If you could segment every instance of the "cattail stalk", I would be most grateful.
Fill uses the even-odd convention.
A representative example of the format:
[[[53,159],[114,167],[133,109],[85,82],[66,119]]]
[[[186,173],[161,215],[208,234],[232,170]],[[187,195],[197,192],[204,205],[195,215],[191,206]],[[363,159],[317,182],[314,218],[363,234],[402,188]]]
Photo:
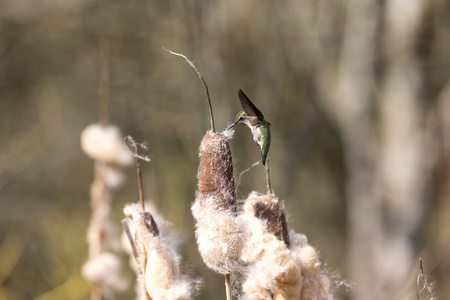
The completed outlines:
[[[88,237],[89,251],[88,261],[92,261],[102,253],[105,249],[105,240],[110,212],[110,197],[109,192],[106,186],[102,169],[104,167],[102,163],[96,163],[94,173],[94,180],[91,186],[90,192],[91,204],[90,202],[92,213],[91,220],[88,231]],[[91,296],[91,300],[101,300],[103,292],[102,284],[98,282],[94,282],[92,285]]]
[[[238,268],[238,259],[243,243],[243,229],[241,223],[237,217],[237,210],[232,157],[230,147],[224,134],[215,132],[213,113],[208,88],[206,82],[194,65],[186,56],[164,49],[170,53],[184,58],[195,71],[205,86],[210,114],[211,130],[207,132],[202,141],[199,149],[200,163],[198,174],[198,190],[195,202],[192,207],[192,212],[196,222],[196,234],[198,249],[206,265],[213,270],[225,276],[225,282],[227,299],[231,299],[231,289],[230,274]]]
[[[136,143],[130,135],[125,138],[126,144],[130,152],[136,159],[136,164],[138,181],[139,199],[139,204],[129,204],[125,206],[124,213],[127,218],[123,223],[125,231],[137,262],[137,265],[140,299],[151,300],[186,300],[191,298],[192,290],[192,281],[181,276],[179,268],[180,259],[176,254],[175,250],[172,245],[168,244],[166,237],[161,237],[159,228],[153,216],[150,212],[145,211],[143,192],[142,176],[140,164],[141,159],[148,162],[151,159],[146,154],[148,148],[144,145]]]

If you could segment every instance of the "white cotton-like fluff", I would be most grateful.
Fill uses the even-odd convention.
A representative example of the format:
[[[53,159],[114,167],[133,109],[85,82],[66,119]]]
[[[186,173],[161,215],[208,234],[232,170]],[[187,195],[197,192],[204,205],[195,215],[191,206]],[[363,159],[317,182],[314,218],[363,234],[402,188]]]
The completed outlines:
[[[198,249],[206,265],[218,273],[223,274],[229,274],[234,271],[239,267],[238,259],[242,248],[245,235],[245,229],[240,219],[232,211],[224,209],[215,209],[216,200],[212,197],[204,198],[200,201],[197,199],[194,203],[191,209],[196,222],[196,233]]]
[[[320,262],[318,255],[316,251],[312,246],[309,245],[296,249],[298,252],[298,257],[300,258],[301,266],[303,275],[309,277],[313,277],[317,276],[320,270],[321,263]]]
[[[244,294],[242,300],[250,300],[295,299],[299,299],[302,287],[302,281],[301,274],[298,262],[290,254],[288,250],[272,253],[268,251],[257,261],[250,265],[243,287]]]
[[[221,134],[228,140],[233,138],[235,131],[232,129],[228,129],[230,130],[224,130]]]
[[[122,186],[126,179],[126,177],[124,173],[119,167],[110,165],[105,165],[103,171],[104,169],[104,173],[103,173],[106,185],[111,189],[115,189],[120,187],[121,186]]]
[[[291,246],[291,248],[296,248],[303,247],[307,245],[308,245],[308,239],[306,235],[299,233],[297,233],[293,230],[292,229],[289,233],[289,238]]]
[[[300,300],[332,300],[334,299],[333,295],[329,292],[330,288],[330,281],[327,276],[323,274],[319,274],[318,276],[314,277],[307,277],[303,278],[303,287]]]
[[[300,262],[297,256],[292,254],[284,242],[280,240],[274,235],[268,232],[267,228],[264,222],[254,216],[253,204],[248,200],[244,206],[244,212],[240,217],[247,229],[247,237],[244,248],[241,255],[241,259],[251,265],[248,268],[246,279],[243,285],[244,296],[243,300],[298,299],[300,296],[302,285]]]
[[[242,220],[246,227],[247,231],[247,236],[244,248],[241,255],[241,259],[246,262],[250,263],[255,261],[259,259],[263,256],[268,252],[273,253],[287,251],[287,247],[283,241],[278,240],[276,236],[268,232],[266,227],[264,223],[259,219],[254,216],[252,209],[250,212],[250,206],[247,202],[244,206],[244,214],[240,215],[240,219]]]
[[[117,127],[112,125],[103,126],[99,124],[91,124],[82,131],[81,136],[81,146],[84,152],[93,160],[105,162],[110,164],[122,166],[129,165],[134,161],[126,146],[123,137]]]
[[[294,256],[298,257],[301,266],[303,286],[300,300],[333,300],[333,296],[330,292],[331,281],[320,269],[321,265],[317,251],[307,243],[307,239],[305,235],[296,233],[293,231],[290,232],[291,250]]]
[[[153,201],[149,200],[144,201],[146,211],[150,213],[157,224],[160,236],[169,236],[173,234],[169,228],[172,224],[164,219],[155,205]],[[132,218],[133,213],[143,212],[140,204],[136,203],[130,203],[126,204],[123,211],[125,216]],[[131,227],[129,223],[130,231],[132,226]],[[134,231],[131,232],[134,234]]]
[[[103,284],[116,291],[125,291],[128,286],[128,282],[119,275],[121,271],[121,264],[120,260],[117,256],[112,253],[107,252],[103,252],[94,258],[90,260],[83,265],[82,272],[83,276],[90,282],[99,283]]]
[[[143,272],[144,278],[143,278],[146,291],[154,300],[183,300],[192,298],[193,285],[193,281],[188,278],[182,277],[179,270],[180,258],[176,253],[175,244],[169,239],[163,237],[162,232],[164,231],[159,231],[159,235],[155,236],[149,232],[142,217],[145,212],[142,209],[139,204],[127,204],[124,209],[124,214],[132,221],[128,223],[132,235],[136,237],[145,248],[145,253],[139,252],[140,258],[146,260]],[[154,218],[155,222],[159,225],[158,220],[162,224],[161,228],[167,227],[167,223],[160,217]]]
[[[145,286],[151,297],[156,300],[182,300],[191,298],[192,282],[186,279],[180,278],[179,261],[179,257],[173,251],[169,250],[163,242],[159,241],[159,243],[155,241],[155,245],[150,245],[146,244],[147,253],[148,255],[145,276]]]
[[[145,200],[145,206],[146,210],[150,213],[158,226],[160,236],[169,236],[173,235],[169,227],[172,224],[163,219],[163,218],[154,204],[152,200]],[[122,249],[131,257],[129,262],[132,269],[137,273],[137,267],[136,260],[133,254],[130,242],[125,232],[122,232],[121,241]],[[124,209],[124,213],[127,217],[132,218],[133,211],[142,211],[139,204],[134,203],[132,204],[127,204]],[[127,222],[132,237],[134,238],[135,230],[133,222]],[[175,248],[175,246],[172,247]]]

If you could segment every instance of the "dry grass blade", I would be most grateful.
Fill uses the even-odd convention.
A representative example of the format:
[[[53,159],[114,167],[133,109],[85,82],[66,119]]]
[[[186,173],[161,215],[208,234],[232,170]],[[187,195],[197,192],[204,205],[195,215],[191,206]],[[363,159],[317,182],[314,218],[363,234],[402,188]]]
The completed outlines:
[[[262,163],[260,162],[262,161],[258,161],[254,163],[251,166],[244,170],[240,173],[236,182],[236,193],[237,191],[237,190],[242,180],[242,176],[246,173],[248,172],[254,167]]]
[[[137,262],[138,260],[138,252],[131,232],[126,219],[123,219],[122,221],[122,225],[125,233],[127,237],[129,242],[134,256]]]
[[[163,49],[174,55],[179,56],[184,58],[187,62],[196,72],[198,76],[202,81],[205,87],[206,91],[209,108],[210,115],[211,129],[212,132],[215,132],[215,128],[213,115],[211,102],[209,92],[208,86],[207,86],[206,82],[201,74],[197,69],[195,66],[185,55],[178,53],[172,51],[163,47]]]

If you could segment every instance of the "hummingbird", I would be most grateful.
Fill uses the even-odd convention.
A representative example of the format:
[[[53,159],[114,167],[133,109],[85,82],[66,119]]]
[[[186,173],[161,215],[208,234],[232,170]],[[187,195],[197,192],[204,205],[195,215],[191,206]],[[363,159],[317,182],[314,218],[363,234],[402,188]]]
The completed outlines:
[[[260,146],[261,150],[261,159],[264,166],[265,164],[271,141],[270,124],[264,117],[260,110],[255,106],[240,88],[238,94],[243,111],[239,112],[236,116],[235,122],[226,129],[229,130],[237,124],[241,124],[245,125],[250,128],[254,139],[255,143]]]

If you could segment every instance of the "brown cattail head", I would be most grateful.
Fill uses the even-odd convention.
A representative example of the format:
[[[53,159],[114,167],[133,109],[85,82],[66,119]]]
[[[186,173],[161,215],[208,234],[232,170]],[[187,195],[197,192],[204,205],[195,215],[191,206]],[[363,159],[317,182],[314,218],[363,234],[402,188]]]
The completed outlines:
[[[192,212],[196,222],[196,234],[198,249],[204,261],[208,267],[221,274],[229,274],[239,267],[238,259],[242,248],[244,236],[244,229],[240,220],[237,216],[237,212],[232,157],[227,138],[224,134],[208,131],[202,141],[199,149],[200,163],[198,175],[199,180],[197,196],[192,208]]]
[[[276,196],[271,194],[261,195],[254,192],[248,196],[244,206],[244,213],[240,216],[247,228],[247,239],[240,258],[249,264],[246,279],[243,285],[243,300],[285,300],[290,299],[313,300],[332,300],[333,296],[330,292],[330,280],[320,269],[321,265],[317,251],[309,245],[306,236],[292,231],[288,233],[283,204]]]
[[[236,212],[236,203],[235,186],[233,174],[233,165],[230,147],[225,136],[219,133],[208,131],[202,140],[199,151],[200,161],[200,165],[198,175],[198,183],[199,201],[203,198],[212,197],[216,198],[216,209],[224,209]]]
[[[240,216],[247,228],[247,239],[240,259],[250,264],[247,269],[246,279],[243,285],[244,294],[242,298],[247,300],[254,299],[274,299],[278,300],[287,299],[297,299],[300,297],[302,285],[300,262],[297,256],[293,256],[288,246],[290,240],[288,236],[284,208],[278,198],[274,195],[269,194],[265,195],[261,195],[254,192],[249,195],[245,203],[243,214]]]
[[[289,235],[288,231],[286,218],[284,210],[284,205],[279,199],[279,198],[272,194],[266,194],[268,195],[255,196],[257,195],[250,196],[247,200],[249,207],[252,211],[255,217],[266,223],[267,228],[268,232],[276,236],[279,240],[284,242],[288,248],[290,246]]]

